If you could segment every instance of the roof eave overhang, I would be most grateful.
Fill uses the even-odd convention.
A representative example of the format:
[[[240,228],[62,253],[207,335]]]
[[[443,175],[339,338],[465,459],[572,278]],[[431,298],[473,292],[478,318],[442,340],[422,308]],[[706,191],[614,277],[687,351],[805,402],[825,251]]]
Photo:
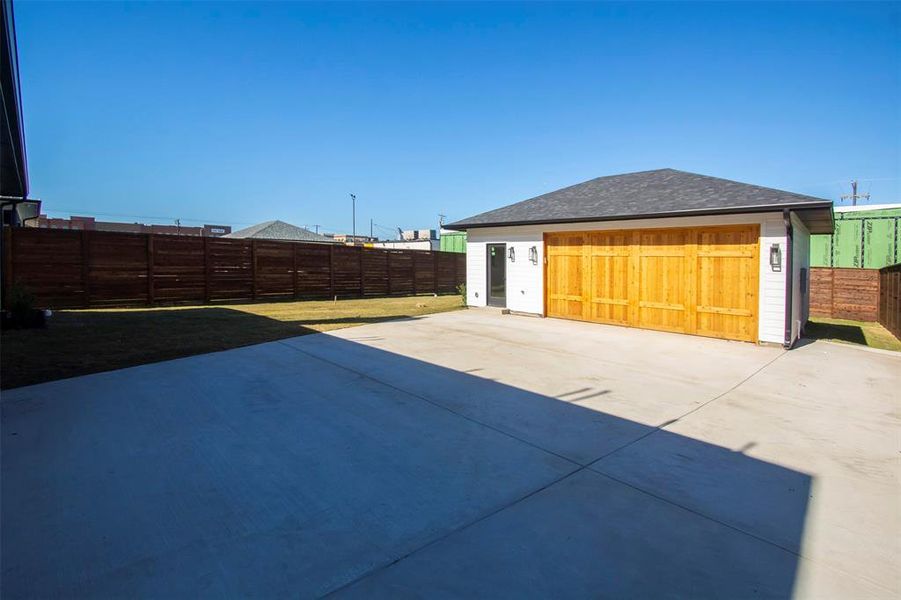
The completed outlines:
[[[834,231],[834,217],[831,202],[828,207],[796,209],[794,211],[807,228],[810,234],[832,234]]]
[[[2,99],[0,112],[0,148],[4,157],[0,164],[0,194],[26,199],[29,192],[28,177],[18,65],[12,2],[3,2],[0,6],[0,95]]]
[[[464,221],[444,225],[445,229],[460,231],[480,228],[562,224],[596,222],[626,221],[656,218],[671,218],[695,216],[727,215],[772,212],[780,212],[786,209],[795,211],[812,233],[831,233],[834,227],[832,219],[832,201],[809,202],[788,204],[733,207],[717,209],[698,209],[629,215],[581,217],[576,218],[476,223],[468,223]],[[825,225],[828,214],[828,226]]]

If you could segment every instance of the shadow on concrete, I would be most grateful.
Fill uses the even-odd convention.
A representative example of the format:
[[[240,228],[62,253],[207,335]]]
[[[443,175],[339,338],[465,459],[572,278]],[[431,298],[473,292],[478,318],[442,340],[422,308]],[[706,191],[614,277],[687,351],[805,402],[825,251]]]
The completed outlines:
[[[610,392],[583,387],[554,398],[332,336],[318,335],[3,393],[2,584],[4,598],[63,596],[89,597],[235,595],[313,597],[336,591],[353,596],[537,597],[791,597],[794,587],[811,483],[807,475],[724,448],[575,404],[572,400]],[[271,334],[298,330],[266,318],[221,309],[197,309],[216,313],[201,320],[222,325],[214,337],[227,337],[233,319]]]
[[[120,310],[64,311],[56,313],[49,321],[46,329],[3,331],[0,347],[0,388],[7,389],[49,381],[234,348],[318,332],[316,326],[334,329],[336,325],[366,324],[392,320],[410,320],[418,317],[407,315],[396,315],[381,317],[347,317],[283,321],[223,307],[166,310]]]

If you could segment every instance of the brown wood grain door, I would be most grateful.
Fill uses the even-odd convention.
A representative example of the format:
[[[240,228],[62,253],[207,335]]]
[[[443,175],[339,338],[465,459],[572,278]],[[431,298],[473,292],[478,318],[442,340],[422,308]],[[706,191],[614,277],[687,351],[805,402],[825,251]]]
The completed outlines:
[[[688,231],[684,229],[637,231],[638,245],[632,249],[638,256],[638,265],[639,273],[637,321],[632,323],[638,327],[687,333],[687,308],[689,303],[688,290],[690,283],[687,260],[688,250]]]
[[[757,341],[758,321],[759,231],[758,224],[714,227],[553,233],[546,234],[546,310],[548,316],[582,320],[747,341]]]
[[[587,290],[584,285],[585,261],[585,253],[588,248],[586,234],[577,233],[573,234],[557,234],[548,237],[546,249],[547,261],[547,314],[564,318],[579,319],[587,318],[584,313]]]
[[[588,320],[606,323],[630,325],[629,284],[630,255],[632,240],[631,232],[593,232],[590,236],[588,275],[589,283],[589,295]]]
[[[758,333],[759,245],[759,230],[755,228],[727,227],[699,230],[697,252],[697,333],[701,335],[756,342]]]

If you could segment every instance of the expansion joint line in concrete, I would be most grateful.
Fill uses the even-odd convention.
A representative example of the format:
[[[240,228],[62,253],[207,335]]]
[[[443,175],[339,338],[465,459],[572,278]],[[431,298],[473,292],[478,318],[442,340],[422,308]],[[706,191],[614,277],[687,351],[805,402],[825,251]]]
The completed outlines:
[[[608,457],[637,443],[656,433],[657,433],[695,413],[706,407],[736,390],[786,354],[785,350],[778,355],[738,382],[723,392],[705,401],[682,414],[651,429],[637,438],[609,451],[591,462],[589,466],[592,466]]]
[[[455,534],[478,524],[538,494],[584,470],[588,469],[588,466],[582,466],[553,480],[542,486],[510,502],[472,520],[411,550],[405,554],[373,568],[350,581],[324,594],[322,598],[333,596],[363,580],[368,578],[438,543]]]
[[[782,356],[783,352],[725,391],[697,406],[674,419],[657,427],[636,439],[621,446],[586,464],[582,464],[497,428],[462,414],[425,397],[375,377],[369,374],[317,355],[287,343],[277,342],[312,358],[326,363],[428,403],[466,420],[542,451],[558,457],[574,465],[575,469],[520,497],[448,532],[420,546],[401,556],[374,568],[346,583],[326,593],[323,597],[332,596],[377,573],[459,532],[469,528],[524,501],[541,492],[587,469],[594,474],[611,480],[641,493],[742,534],[778,548],[795,556],[802,557],[798,553],[777,543],[736,527],[705,514],[611,476],[603,472],[590,468],[604,458],[636,443],[714,402],[736,389],[758,374]]]
[[[402,388],[364,372],[320,356],[284,342],[277,342],[305,355],[336,367],[400,392],[406,395],[420,400],[470,422],[486,428],[531,447],[564,460],[578,467],[586,467],[589,463],[583,464],[563,455],[556,453],[501,429],[468,416],[414,392]]]

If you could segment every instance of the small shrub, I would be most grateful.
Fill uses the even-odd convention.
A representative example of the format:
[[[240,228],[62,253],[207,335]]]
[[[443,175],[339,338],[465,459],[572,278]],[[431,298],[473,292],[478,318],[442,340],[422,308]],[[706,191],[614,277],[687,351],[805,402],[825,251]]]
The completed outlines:
[[[33,312],[35,301],[35,297],[33,293],[21,284],[15,283],[10,287],[6,304],[8,310],[15,315],[25,315]]]
[[[457,286],[457,290],[461,298],[461,302],[463,306],[467,306],[467,292],[465,283],[462,283]]]

